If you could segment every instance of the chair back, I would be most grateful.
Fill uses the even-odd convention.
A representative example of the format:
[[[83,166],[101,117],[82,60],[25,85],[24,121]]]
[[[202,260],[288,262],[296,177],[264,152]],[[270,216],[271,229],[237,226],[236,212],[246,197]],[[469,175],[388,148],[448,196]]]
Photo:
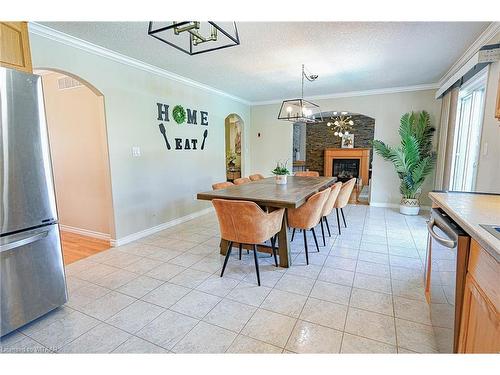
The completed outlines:
[[[319,177],[319,172],[315,171],[299,171],[295,173],[295,176],[308,177]]]
[[[352,192],[356,182],[356,178],[352,178],[342,185],[341,189],[339,193],[336,201],[334,207],[337,208],[341,208],[345,207],[348,203]]]
[[[309,229],[315,226],[319,223],[324,205],[330,194],[331,188],[328,188],[319,192],[310,197],[304,204],[297,208],[287,210],[287,217],[289,226],[293,228],[305,229]]]
[[[329,196],[324,205],[322,213],[322,216],[328,216],[332,211],[342,186],[342,182],[338,182],[331,186],[331,190]]]
[[[269,213],[264,212],[255,202],[247,201],[216,199],[212,199],[212,203],[215,209],[219,224],[221,237],[226,240],[240,243],[251,244],[259,244],[269,239],[275,234],[280,231],[283,219],[284,209],[280,209]]]
[[[264,176],[260,174],[252,174],[254,175],[250,175],[249,178],[252,181],[257,181],[265,178],[264,177]]]
[[[212,189],[214,190],[218,190],[227,188],[231,186],[234,186],[234,184],[230,182],[220,182],[212,185]]]
[[[252,181],[248,178],[246,177],[242,177],[244,178],[240,178],[236,179],[233,181],[234,185],[241,185],[246,184],[251,182]]]

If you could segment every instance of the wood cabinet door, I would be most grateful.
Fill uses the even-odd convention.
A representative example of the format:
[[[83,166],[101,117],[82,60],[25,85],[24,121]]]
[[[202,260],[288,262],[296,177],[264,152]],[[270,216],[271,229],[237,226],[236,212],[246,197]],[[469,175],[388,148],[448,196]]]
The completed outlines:
[[[32,73],[32,67],[27,22],[0,22],[0,66],[20,70],[25,72]]]
[[[500,315],[493,304],[484,293],[471,275],[467,273],[464,296],[462,316],[458,351],[461,353],[500,353]]]

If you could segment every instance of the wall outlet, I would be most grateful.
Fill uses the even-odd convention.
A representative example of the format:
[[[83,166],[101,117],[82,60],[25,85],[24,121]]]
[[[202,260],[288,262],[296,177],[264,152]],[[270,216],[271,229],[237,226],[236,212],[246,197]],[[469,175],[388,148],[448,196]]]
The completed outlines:
[[[135,157],[140,157],[141,155],[141,151],[139,146],[133,146],[132,149],[132,156]]]

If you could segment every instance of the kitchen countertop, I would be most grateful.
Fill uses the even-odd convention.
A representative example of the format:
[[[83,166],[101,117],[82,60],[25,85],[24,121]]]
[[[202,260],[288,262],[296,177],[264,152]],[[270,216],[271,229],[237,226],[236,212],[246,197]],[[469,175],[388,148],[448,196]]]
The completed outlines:
[[[429,196],[432,201],[446,212],[458,225],[474,239],[491,255],[500,263],[500,241],[478,224],[500,225],[500,195],[473,193],[451,192],[430,192]]]

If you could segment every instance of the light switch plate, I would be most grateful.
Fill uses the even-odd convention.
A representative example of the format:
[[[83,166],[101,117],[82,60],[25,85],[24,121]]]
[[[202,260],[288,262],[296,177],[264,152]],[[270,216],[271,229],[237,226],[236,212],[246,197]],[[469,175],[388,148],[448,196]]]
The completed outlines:
[[[132,156],[135,157],[140,157],[141,155],[141,151],[139,146],[133,146],[132,149]]]

